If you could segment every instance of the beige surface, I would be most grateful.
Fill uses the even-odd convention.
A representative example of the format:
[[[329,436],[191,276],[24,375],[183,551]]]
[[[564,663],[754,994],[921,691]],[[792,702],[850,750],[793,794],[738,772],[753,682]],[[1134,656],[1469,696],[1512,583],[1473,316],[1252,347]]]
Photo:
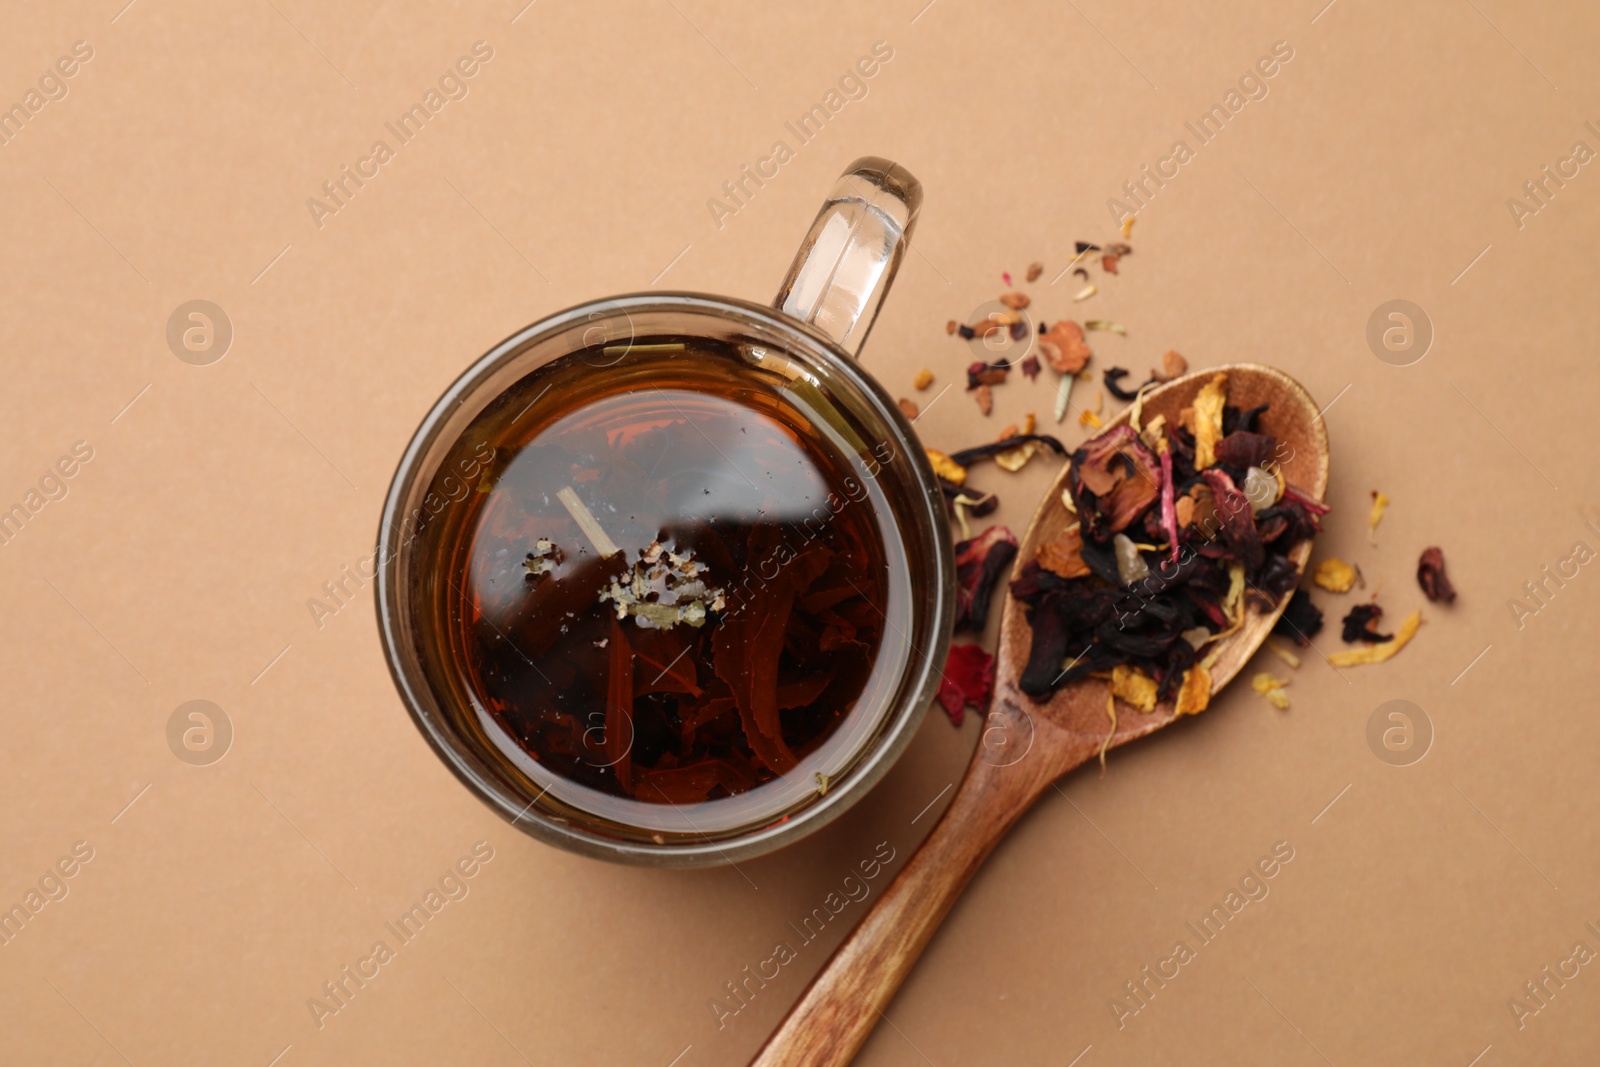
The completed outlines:
[[[80,440],[94,456],[0,553],[0,658],[7,700],[0,899],[17,902],[79,840],[94,854],[0,952],[6,1063],[537,1063],[742,1064],[864,905],[853,904],[807,946],[789,929],[882,841],[902,859],[929,827],[979,734],[933,715],[891,778],[846,818],[800,847],[736,870],[664,874],[583,861],[527,840],[488,814],[428,751],[391,690],[366,590],[318,627],[306,601],[370,551],[381,497],[400,450],[428,405],[468,361],[524,323],[582,299],[659,284],[765,299],[839,168],[865,152],[897,158],[926,184],[921,230],[866,357],[897,394],[923,364],[953,382],[967,355],[942,332],[1037,257],[1058,271],[1076,238],[1111,237],[1105,203],[1281,39],[1295,57],[1141,212],[1122,274],[1073,307],[1073,279],[1035,287],[1040,313],[1123,320],[1128,339],[1096,334],[1097,361],[1145,368],[1174,346],[1198,366],[1240,359],[1277,363],[1329,403],[1335,513],[1320,550],[1357,561],[1395,616],[1422,603],[1411,573],[1422,546],[1442,543],[1461,593],[1392,664],[1336,672],[1313,657],[1295,675],[1288,714],[1237,687],[1198,720],[1112,755],[1107,775],[1078,774],[1027,818],[972,886],[861,1056],[864,1064],[1441,1063],[1582,1063],[1600,1052],[1600,968],[1583,966],[1519,1032],[1506,1001],[1581,940],[1600,950],[1600,816],[1593,565],[1517,628],[1506,600],[1569,553],[1600,506],[1594,439],[1600,177],[1587,166],[1519,229],[1504,202],[1593,131],[1600,21],[1575,3],[1181,4],[1149,12],[1097,0],[999,11],[969,3],[763,7],[685,0],[596,11],[573,3],[352,3],[103,1],[6,6],[0,97],[15,101],[81,39],[95,54],[0,152],[6,387],[0,395],[0,503],[9,508]],[[1269,887],[1120,1031],[1107,1003],[1280,840],[1295,850]],[[495,50],[468,87],[319,229],[305,204],[480,39]],[[880,39],[894,58],[749,204],[716,227],[705,201],[768,147]],[[320,1030],[306,1001],[357,961],[480,840],[494,858]],[[1048,402],[1043,383],[1005,385],[987,423],[957,387],[917,424],[929,444],[955,449]],[[1403,369],[1376,360],[1363,339],[1369,313],[1394,297],[1424,306],[1437,332],[1428,357]],[[1388,767],[1367,748],[1368,715],[1396,697],[1425,708],[1437,737],[1420,764]],[[191,367],[166,348],[168,314],[196,297],[224,307],[236,333],[221,362]],[[236,737],[220,763],[189,767],[167,748],[167,719],[192,698],[225,708]],[[785,939],[799,956],[719,1031],[707,1002]],[[983,471],[1019,530],[1050,473],[1040,463],[1018,477]],[[1395,501],[1371,546],[1363,518],[1373,488]]]

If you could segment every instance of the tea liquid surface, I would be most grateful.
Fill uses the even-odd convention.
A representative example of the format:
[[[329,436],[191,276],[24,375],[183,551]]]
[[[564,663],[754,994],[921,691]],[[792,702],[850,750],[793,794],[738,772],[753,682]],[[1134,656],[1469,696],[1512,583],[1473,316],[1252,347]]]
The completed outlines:
[[[791,772],[850,718],[884,643],[890,560],[872,487],[854,458],[724,346],[696,340],[621,371],[572,366],[583,354],[568,356],[524,379],[498,404],[528,414],[505,421],[457,549],[453,639],[470,689],[501,731],[533,760],[562,778],[614,796],[655,804],[691,805],[735,796]]]

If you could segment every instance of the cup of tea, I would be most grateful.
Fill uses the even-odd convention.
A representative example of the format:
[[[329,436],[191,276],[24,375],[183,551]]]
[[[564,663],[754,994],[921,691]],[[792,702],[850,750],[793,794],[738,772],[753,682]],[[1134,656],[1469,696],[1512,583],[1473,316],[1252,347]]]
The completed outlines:
[[[920,184],[899,165],[869,156],[847,168],[813,223],[772,305],[691,293],[643,293],[598,300],[551,315],[499,343],[458,378],[427,414],[401,459],[382,512],[376,611],[395,685],[418,728],[453,772],[501,817],[537,838],[590,856],[656,866],[712,866],[764,853],[816,830],[860,799],[905,749],[938,685],[954,615],[954,571],[943,496],[925,454],[895,402],[856,360],[907,247],[921,198]]]

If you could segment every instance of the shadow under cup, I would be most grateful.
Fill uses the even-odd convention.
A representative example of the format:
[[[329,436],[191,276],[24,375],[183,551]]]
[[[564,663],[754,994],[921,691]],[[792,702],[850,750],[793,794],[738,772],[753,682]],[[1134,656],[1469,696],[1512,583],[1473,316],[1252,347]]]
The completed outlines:
[[[907,745],[936,688],[953,617],[953,565],[945,528],[943,495],[909,426],[882,388],[813,329],[761,305],[690,294],[646,294],[586,304],[548,319],[502,342],[463,375],[434,406],[403,457],[384,509],[377,594],[380,629],[394,679],[418,727],[455,774],[504,818],[539,839],[601,858],[663,866],[710,866],[764,853],[811,832],[846,810],[877,781]],[[584,783],[531,757],[497,717],[460,635],[484,580],[472,567],[471,543],[497,479],[516,469],[524,446],[561,420],[580,419],[597,398],[681,395],[699,380],[712,395],[733,384],[751,409],[765,409],[801,434],[810,448],[830,458],[857,522],[867,515],[882,558],[871,606],[882,623],[876,648],[854,703],[787,772],[730,796],[724,789],[697,803],[652,802]],[[509,561],[498,589],[515,598],[526,576],[520,557]],[[706,440],[742,479],[738,448]],[[521,465],[539,464],[540,451],[529,449]],[[604,524],[627,520],[621,514],[596,516]]]

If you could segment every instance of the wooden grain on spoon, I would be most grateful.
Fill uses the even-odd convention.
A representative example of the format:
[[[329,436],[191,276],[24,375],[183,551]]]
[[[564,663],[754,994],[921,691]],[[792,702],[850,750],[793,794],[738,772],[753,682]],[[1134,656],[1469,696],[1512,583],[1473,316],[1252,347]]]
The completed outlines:
[[[995,694],[978,749],[950,805],[931,833],[865,918],[838,949],[752,1063],[758,1067],[826,1067],[848,1063],[870,1033],[921,952],[980,865],[1010,827],[1053,781],[1101,753],[1174,722],[1173,703],[1163,702],[1150,714],[1121,714],[1108,742],[1108,683],[1091,677],[1079,680],[1037,703],[1017,687],[1032,641],[1024,607],[1007,593],[1003,609]],[[1286,480],[1320,502],[1326,493],[1329,457],[1325,426],[1311,397],[1294,379],[1268,366],[1237,364],[1197,372],[1154,389],[1143,400],[1143,421],[1162,414],[1173,427],[1201,387],[1219,372],[1226,372],[1228,403],[1242,410],[1268,403],[1257,427],[1288,447],[1280,462]],[[1211,669],[1213,693],[1238,673],[1268,635],[1289,599],[1288,595],[1269,613],[1249,612],[1242,627],[1219,642]],[[1057,540],[1076,519],[1059,501],[1070,467],[1064,467],[1021,539],[1017,570],[1046,542]],[[1308,539],[1292,549],[1289,559],[1302,573],[1313,546]],[[1106,428],[1128,421],[1127,410]]]

